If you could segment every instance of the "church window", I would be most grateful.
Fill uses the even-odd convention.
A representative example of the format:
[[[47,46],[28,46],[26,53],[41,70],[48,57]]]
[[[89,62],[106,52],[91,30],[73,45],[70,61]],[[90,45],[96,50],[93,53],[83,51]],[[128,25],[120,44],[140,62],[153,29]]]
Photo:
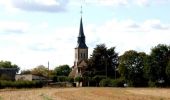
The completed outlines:
[[[81,54],[81,59],[82,57],[82,52]]]

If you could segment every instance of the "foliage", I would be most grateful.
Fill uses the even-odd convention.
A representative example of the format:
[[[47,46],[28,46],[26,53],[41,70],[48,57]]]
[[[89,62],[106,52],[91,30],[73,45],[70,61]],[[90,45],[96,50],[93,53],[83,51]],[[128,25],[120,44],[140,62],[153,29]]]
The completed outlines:
[[[146,54],[142,52],[139,52],[139,53],[133,50],[128,50],[130,51],[126,51],[120,58],[119,71],[122,77],[125,77],[126,81],[127,79],[130,85],[131,84],[133,86],[141,86],[145,85],[144,73],[144,69]]]
[[[166,74],[170,82],[170,59],[166,67]]]
[[[57,76],[68,76],[71,71],[71,68],[67,65],[61,65],[57,67],[54,69],[54,74]]]
[[[75,78],[75,81],[78,82],[82,82],[83,80],[83,78],[79,76]]]
[[[124,87],[125,81],[125,79],[121,78],[117,78],[119,79],[112,79],[111,82],[111,86],[114,87]]]
[[[16,68],[16,70],[17,68],[16,73],[18,72],[20,68],[15,64],[13,64],[9,61],[0,61],[0,68]]]
[[[32,73],[31,70],[22,70],[21,73],[21,75],[27,74],[31,74]]]
[[[94,73],[91,73],[91,76],[95,77],[93,76],[97,75],[107,75],[109,77],[114,77],[115,70],[118,64],[118,53],[115,52],[115,47],[112,47],[108,49],[107,48],[105,45],[106,44],[99,44],[101,45],[97,45],[95,49],[94,47],[94,50],[88,62],[88,66],[90,66],[85,70],[87,71],[91,71]]]
[[[125,80],[122,78],[116,79],[112,79],[108,78],[106,79],[102,79],[100,82],[100,86],[103,87],[124,87]]]
[[[170,47],[169,47],[166,45],[160,44],[151,49],[151,53],[149,58],[148,59],[147,64],[145,69],[146,69],[145,71],[147,76],[149,80],[153,82],[157,82],[159,80],[164,80],[166,83],[167,79],[166,72],[166,67],[168,64],[168,62],[170,58]]]
[[[68,81],[68,77],[66,76],[58,76],[57,78],[57,82],[64,82]]]
[[[39,76],[43,76],[47,77],[48,75],[48,68],[42,65],[40,65],[35,68],[31,70],[31,74],[38,75]]]
[[[99,84],[101,87],[111,87],[111,81],[113,81],[109,78],[105,79],[102,79]]]
[[[1,80],[11,80],[11,76],[10,78],[9,76],[5,74],[1,74],[0,79]]]
[[[97,75],[93,77],[94,82],[95,81],[97,87],[99,84],[99,83],[101,80],[106,78],[106,76],[98,75]]]
[[[43,83],[40,81],[0,81],[0,86],[1,90],[3,88],[39,88],[43,87]]]

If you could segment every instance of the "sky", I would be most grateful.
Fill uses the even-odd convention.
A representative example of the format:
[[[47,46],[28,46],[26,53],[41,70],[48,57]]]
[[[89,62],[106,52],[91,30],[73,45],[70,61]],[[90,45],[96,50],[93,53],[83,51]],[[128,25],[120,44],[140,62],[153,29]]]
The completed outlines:
[[[126,50],[135,50],[139,52],[145,52],[149,55],[151,48],[159,44],[170,44],[170,0],[0,0],[0,60],[10,61],[14,64],[17,64],[22,70],[31,69],[39,65],[47,66],[49,60],[50,66],[50,70],[60,65],[67,64],[72,66],[74,61],[74,49],[77,44],[77,38],[79,30],[80,21],[81,15],[80,13],[82,5],[83,13],[82,15],[83,19],[84,31],[86,38],[86,43],[89,48],[89,57],[96,45],[104,43],[108,48],[112,47],[116,47],[116,51],[119,55],[123,54]]]

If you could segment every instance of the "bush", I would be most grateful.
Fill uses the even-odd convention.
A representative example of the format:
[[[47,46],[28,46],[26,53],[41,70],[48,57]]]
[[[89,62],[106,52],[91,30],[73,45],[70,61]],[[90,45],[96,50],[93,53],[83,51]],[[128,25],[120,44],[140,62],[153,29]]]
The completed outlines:
[[[0,81],[0,86],[1,90],[3,88],[39,88],[43,87],[43,82],[39,81]]]
[[[75,78],[75,81],[78,82],[82,82],[83,80],[83,78],[79,76]]]
[[[110,87],[111,85],[111,79],[109,78],[105,79],[102,79],[99,84],[99,86],[104,87]]]
[[[94,82],[95,81],[97,87],[99,84],[99,83],[101,80],[106,78],[106,76],[98,75],[97,75],[93,77]]]
[[[113,80],[115,79],[106,78],[108,79],[102,79],[99,84],[101,87],[124,87],[125,80],[121,78],[117,79]]]
[[[68,77],[66,76],[58,76],[57,78],[57,82],[67,82],[68,81]]]
[[[68,77],[67,80],[68,82],[73,83],[74,82],[74,78]]]
[[[111,86],[114,87],[124,87],[125,80],[121,78],[118,79],[112,80],[111,81]]]

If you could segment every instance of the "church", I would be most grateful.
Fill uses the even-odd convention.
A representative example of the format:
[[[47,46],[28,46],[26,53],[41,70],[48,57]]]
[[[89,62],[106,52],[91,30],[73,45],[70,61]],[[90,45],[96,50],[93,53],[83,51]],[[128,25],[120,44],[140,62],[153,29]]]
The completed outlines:
[[[80,24],[79,33],[77,39],[77,45],[75,49],[75,59],[74,64],[72,68],[72,70],[69,75],[69,77],[75,78],[77,77],[81,77],[85,71],[86,67],[87,68],[88,52],[88,48],[86,44],[86,40],[83,28],[83,25],[82,16],[80,20]]]

